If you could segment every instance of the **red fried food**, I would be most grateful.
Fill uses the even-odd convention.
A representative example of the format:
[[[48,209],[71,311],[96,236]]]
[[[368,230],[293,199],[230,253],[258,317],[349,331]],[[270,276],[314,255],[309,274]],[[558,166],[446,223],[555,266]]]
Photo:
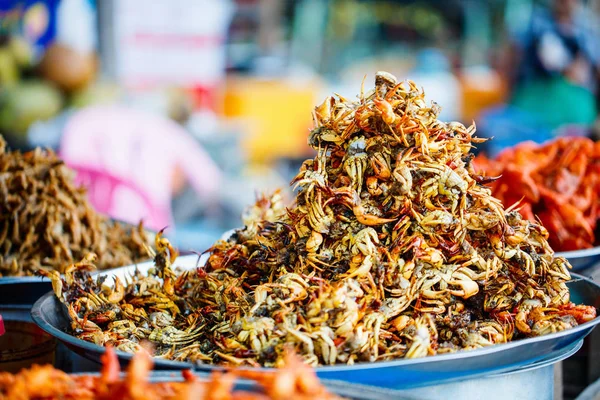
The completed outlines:
[[[473,160],[474,170],[487,176],[502,176],[489,184],[493,195],[501,200],[506,207],[519,202],[521,214],[526,218],[535,222],[541,221],[550,233],[549,242],[552,248],[557,251],[569,251],[593,247],[599,243],[595,234],[600,213],[600,144],[587,138],[570,138],[561,138],[542,144],[525,142],[504,151],[492,160],[481,154]]]
[[[215,372],[208,381],[201,381],[189,371],[182,372],[184,380],[180,382],[167,382],[153,383],[149,380],[152,363],[150,355],[144,351],[137,352],[128,367],[126,376],[121,379],[119,362],[113,349],[109,347],[102,358],[103,366],[99,376],[86,375],[72,376],[50,366],[34,366],[17,374],[0,373],[0,400],[42,400],[64,399],[93,400],[161,400],[165,399],[192,400],[219,400],[318,399],[340,399],[327,391],[318,380],[313,370],[291,353],[286,356],[286,365],[277,371],[261,372],[245,371]],[[237,378],[254,379],[262,389],[263,393],[242,392],[233,390]]]

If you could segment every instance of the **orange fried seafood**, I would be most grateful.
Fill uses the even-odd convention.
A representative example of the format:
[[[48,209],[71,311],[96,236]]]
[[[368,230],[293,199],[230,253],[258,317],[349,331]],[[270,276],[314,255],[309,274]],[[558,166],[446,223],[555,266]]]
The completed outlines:
[[[182,373],[183,381],[151,383],[149,377],[152,366],[152,359],[146,351],[136,353],[124,377],[120,377],[120,367],[115,351],[109,347],[103,357],[103,367],[99,376],[87,375],[73,376],[47,365],[43,366],[34,365],[31,369],[23,370],[17,374],[0,373],[0,400],[47,400],[60,399],[97,400],[156,400],[163,399],[196,400],[209,399],[213,400],[324,399],[341,399],[327,392],[318,380],[313,370],[301,362],[297,357],[290,353],[286,354],[286,366],[276,371],[261,372],[235,371],[223,373],[216,372],[206,381],[200,379],[187,370]],[[253,379],[262,390],[255,392],[235,391],[234,386],[237,378]]]
[[[568,251],[593,247],[598,241],[596,234],[598,220],[600,216],[600,142],[594,142],[587,138],[564,137],[540,145],[532,142],[525,142],[504,151],[494,160],[480,154],[473,162],[475,170],[488,176],[501,176],[490,184],[493,195],[502,201],[506,207],[519,202],[520,211],[523,216],[533,222],[540,220],[549,233],[549,242],[554,251]]]

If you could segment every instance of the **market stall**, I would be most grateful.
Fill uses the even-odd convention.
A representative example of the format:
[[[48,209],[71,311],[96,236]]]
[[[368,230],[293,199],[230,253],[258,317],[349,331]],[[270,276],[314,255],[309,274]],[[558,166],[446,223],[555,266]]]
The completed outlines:
[[[507,18],[528,9],[527,19],[571,17],[562,3],[538,12],[536,2],[379,2],[305,0],[289,5],[274,1],[158,1],[152,7],[138,0],[99,2],[65,0],[1,8],[0,41],[0,310],[0,399],[109,398],[272,399],[333,398],[364,399],[566,399],[597,394],[600,290],[600,142],[594,141],[589,115],[558,126],[559,114],[540,119],[530,106],[529,81],[514,83],[494,61],[505,29],[517,31],[528,24]],[[576,56],[551,87],[589,101],[592,86],[574,86],[571,80],[596,67],[587,61],[585,37],[567,42]],[[590,10],[594,2],[582,2],[578,11]]]

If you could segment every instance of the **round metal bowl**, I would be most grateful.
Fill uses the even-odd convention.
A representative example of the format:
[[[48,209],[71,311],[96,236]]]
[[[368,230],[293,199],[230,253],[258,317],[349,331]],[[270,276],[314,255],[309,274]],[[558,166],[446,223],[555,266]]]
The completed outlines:
[[[573,268],[573,271],[583,271],[591,268],[597,265],[600,265],[600,246],[592,248],[572,251],[564,252],[559,252],[555,255],[565,257],[569,261]]]
[[[389,388],[410,387],[428,385],[432,382],[446,382],[511,371],[538,362],[554,352],[568,347],[582,340],[600,321],[600,317],[572,329],[544,336],[525,339],[475,350],[439,355],[417,359],[403,359],[391,361],[318,367],[316,370],[319,378],[346,381]],[[64,343],[75,352],[86,358],[97,361],[104,352],[103,347],[75,338],[67,333],[70,322],[64,306],[52,293],[48,293],[38,300],[33,307],[31,315],[34,321],[43,329]],[[573,280],[568,283],[573,303],[593,305],[598,308],[600,304],[600,286],[591,280],[574,274]],[[171,361],[155,358],[156,369],[174,369],[217,370],[223,368],[218,366]],[[137,268],[140,272],[144,273],[153,266],[153,261],[103,272],[107,277],[105,284],[110,284],[116,275],[123,279]],[[191,255],[177,258],[175,266],[182,269],[191,269],[201,265],[206,256]],[[124,352],[116,352],[123,363],[127,363],[132,355]]]

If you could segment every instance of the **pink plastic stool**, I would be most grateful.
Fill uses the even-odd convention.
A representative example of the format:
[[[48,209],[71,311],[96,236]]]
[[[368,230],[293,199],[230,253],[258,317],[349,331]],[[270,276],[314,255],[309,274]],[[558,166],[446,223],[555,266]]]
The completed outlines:
[[[169,219],[168,212],[161,212],[153,207],[152,203],[145,193],[136,186],[134,182],[129,182],[122,178],[116,177],[107,171],[102,171],[83,166],[71,164],[69,167],[76,171],[75,184],[87,187],[88,197],[89,201],[94,205],[95,210],[102,214],[110,216],[118,213],[113,209],[118,202],[118,197],[119,193],[124,192],[129,193],[130,198],[129,201],[134,201],[140,205],[146,218],[146,224],[153,225],[164,223]]]

